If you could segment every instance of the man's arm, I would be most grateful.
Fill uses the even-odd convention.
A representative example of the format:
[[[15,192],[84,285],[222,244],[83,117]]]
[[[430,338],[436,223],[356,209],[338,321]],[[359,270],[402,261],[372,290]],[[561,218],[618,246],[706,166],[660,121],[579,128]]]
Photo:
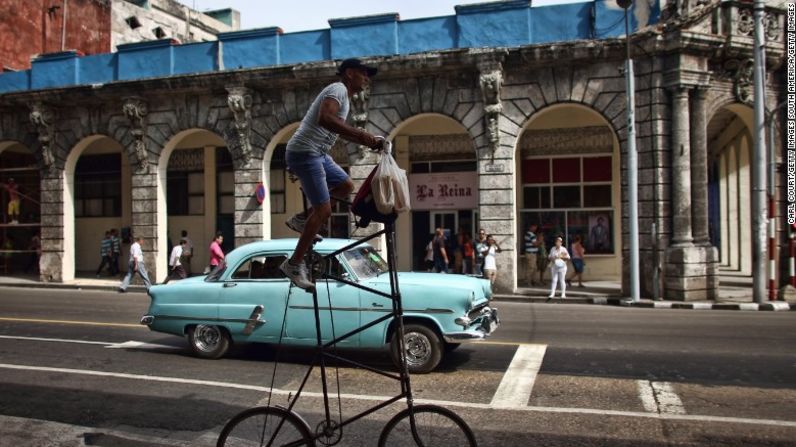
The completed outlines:
[[[321,104],[319,114],[318,124],[330,131],[337,133],[346,140],[364,145],[375,149],[381,147],[383,139],[379,139],[367,132],[349,125],[337,115],[339,111],[340,105],[334,98],[324,98]]]

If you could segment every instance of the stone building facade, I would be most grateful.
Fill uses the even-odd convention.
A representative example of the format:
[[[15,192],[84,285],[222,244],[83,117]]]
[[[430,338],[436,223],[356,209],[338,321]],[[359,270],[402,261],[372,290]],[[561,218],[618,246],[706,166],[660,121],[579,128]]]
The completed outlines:
[[[626,129],[624,63],[625,43],[622,37],[537,44],[454,49],[366,58],[380,69],[369,90],[352,103],[353,123],[396,141],[396,157],[403,168],[425,163],[472,163],[478,191],[474,212],[457,216],[494,234],[502,246],[497,291],[514,291],[526,282],[521,240],[530,220],[561,219],[556,231],[588,233],[600,216],[608,221],[610,247],[597,247],[590,264],[621,280],[628,291],[627,254]],[[267,202],[260,206],[253,192],[262,181],[267,187],[275,181],[279,146],[287,141],[318,91],[335,78],[336,61],[324,61],[138,79],[95,86],[21,90],[0,95],[0,149],[27,147],[40,167],[42,254],[40,264],[42,281],[62,281],[74,278],[76,261],[75,168],[82,154],[101,144],[122,156],[123,192],[131,198],[118,223],[145,237],[146,259],[158,278],[166,270],[166,241],[176,224],[169,219],[166,185],[173,153],[193,148],[199,159],[217,164],[216,147],[227,147],[234,186],[227,191],[229,201],[213,201],[223,184],[205,181],[204,212],[227,209],[233,220],[235,245],[280,235],[279,213]],[[749,251],[732,228],[739,213],[727,204],[740,198],[724,186],[732,174],[737,186],[744,175],[737,162],[728,171],[727,153],[739,160],[740,143],[751,131],[749,60],[752,56],[752,37],[747,25],[752,5],[738,2],[702,2],[693,4],[665,4],[658,23],[643,27],[631,36],[635,64],[639,174],[639,204],[642,294],[650,297],[658,274],[663,296],[676,300],[713,299],[717,293],[719,268],[730,268],[730,253]],[[767,9],[767,108],[772,111],[781,99],[784,12],[779,8]],[[356,184],[360,184],[376,163],[375,156],[354,145],[338,146],[335,157],[348,168]],[[399,220],[398,236],[424,246],[428,221]],[[424,126],[437,134],[439,153],[430,157],[423,151],[430,132],[413,131]],[[418,253],[408,244],[401,244],[402,266],[411,268]],[[206,219],[198,231],[210,232],[217,222]],[[576,197],[581,205],[555,207]],[[728,119],[739,128],[728,135]],[[712,219],[722,220],[721,228],[713,228]]]

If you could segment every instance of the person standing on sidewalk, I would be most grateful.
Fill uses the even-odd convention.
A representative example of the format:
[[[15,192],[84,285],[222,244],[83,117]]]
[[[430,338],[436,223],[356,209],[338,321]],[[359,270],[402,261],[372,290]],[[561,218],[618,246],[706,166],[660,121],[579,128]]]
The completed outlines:
[[[134,239],[134,243],[130,246],[130,256],[128,264],[128,271],[121,284],[118,290],[121,293],[125,293],[134,274],[138,273],[144,282],[145,287],[148,291],[151,285],[144,263],[142,247],[144,240],[143,236],[139,236]]]
[[[555,289],[558,281],[560,282],[561,294],[561,298],[566,298],[566,279],[567,265],[566,263],[570,258],[568,251],[563,245],[563,238],[559,236],[555,240],[555,245],[551,249],[549,253],[548,258],[551,263],[550,267],[552,280],[551,283],[551,291],[547,301],[550,301],[555,295]]]
[[[315,286],[310,282],[304,259],[323,223],[327,222],[331,215],[332,209],[330,201],[332,197],[346,199],[355,188],[349,176],[328,154],[337,139],[338,135],[349,141],[375,149],[381,148],[384,140],[346,123],[350,107],[350,98],[366,88],[378,69],[363,64],[359,59],[344,59],[337,71],[340,80],[325,87],[314,100],[296,132],[286,144],[286,161],[288,170],[299,178],[303,192],[311,206],[307,211],[298,214],[285,222],[288,227],[301,234],[293,254],[279,268],[297,286],[306,290]]]
[[[537,244],[537,224],[530,224],[528,230],[524,236],[524,250],[527,266],[527,277],[531,286],[535,286],[536,282],[534,277],[537,272],[537,254],[539,250]]]
[[[106,230],[103,240],[101,241],[100,250],[101,262],[96,272],[96,277],[100,279],[101,272],[104,267],[108,266],[110,272],[112,272],[112,241],[110,232]]]
[[[496,279],[497,271],[495,254],[501,252],[501,249],[491,234],[487,236],[487,241],[486,245],[482,247],[482,249],[484,256],[484,267],[483,265],[484,278],[489,280],[491,285],[493,285]]]
[[[211,243],[209,249],[210,255],[210,259],[208,268],[206,269],[208,273],[212,272],[225,258],[225,256],[221,247],[224,238],[222,233],[220,231],[216,233],[214,240]]]
[[[536,245],[538,250],[536,255],[537,265],[536,267],[539,275],[538,285],[543,286],[544,284],[544,275],[547,268],[548,260],[548,254],[546,246],[544,231],[541,227],[537,227],[536,235],[537,239]]]
[[[475,274],[481,276],[483,275],[484,254],[482,249],[487,245],[487,240],[486,233],[484,228],[480,228],[479,233],[474,245],[474,250],[476,255],[476,259]]]
[[[432,242],[433,246],[434,266],[434,271],[437,273],[448,273],[448,269],[449,259],[446,248],[446,237],[442,228],[437,228],[435,231],[435,236]]]

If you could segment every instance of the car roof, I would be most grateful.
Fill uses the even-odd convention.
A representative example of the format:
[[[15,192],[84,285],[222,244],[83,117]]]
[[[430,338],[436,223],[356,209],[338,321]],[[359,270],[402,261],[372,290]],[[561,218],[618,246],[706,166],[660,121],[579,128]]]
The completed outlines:
[[[294,251],[298,242],[298,238],[281,238],[251,242],[236,248],[227,255],[227,262],[231,264],[236,263],[242,258],[258,252],[271,251],[281,251],[290,252]],[[334,251],[360,241],[352,239],[324,238],[323,241],[317,243],[314,249],[319,252],[326,253]]]

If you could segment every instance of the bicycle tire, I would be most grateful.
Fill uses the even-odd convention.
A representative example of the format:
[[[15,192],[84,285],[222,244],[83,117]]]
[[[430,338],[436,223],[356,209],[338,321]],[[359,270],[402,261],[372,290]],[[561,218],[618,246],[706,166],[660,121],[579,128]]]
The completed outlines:
[[[378,447],[418,446],[425,447],[468,447],[478,447],[474,434],[465,421],[454,412],[446,408],[434,405],[418,405],[413,408],[418,439],[412,434],[409,408],[402,411],[392,418],[385,426],[379,438]]]
[[[236,415],[225,425],[218,438],[217,447],[260,447],[264,446],[283,447],[316,447],[310,431],[309,427],[303,419],[293,412],[280,407],[265,406],[248,409]]]

